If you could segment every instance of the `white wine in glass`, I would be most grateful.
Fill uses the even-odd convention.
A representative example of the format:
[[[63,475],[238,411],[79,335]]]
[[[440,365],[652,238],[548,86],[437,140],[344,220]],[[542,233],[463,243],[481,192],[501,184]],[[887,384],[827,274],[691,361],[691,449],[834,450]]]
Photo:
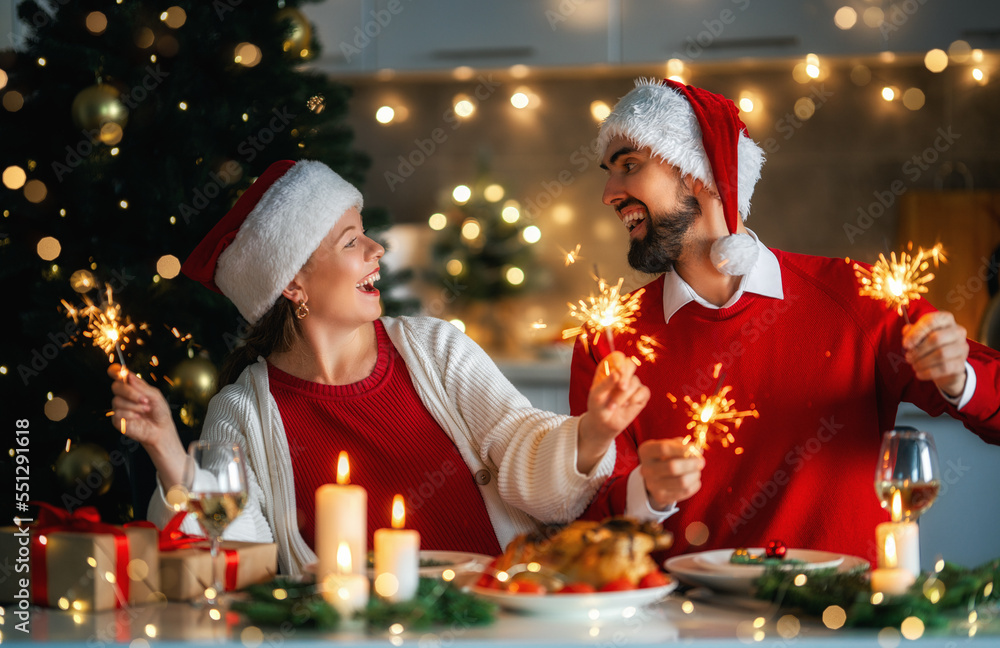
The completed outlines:
[[[901,426],[884,433],[875,478],[875,491],[883,508],[890,510],[894,520],[911,521],[915,520],[933,505],[940,489],[940,482],[937,453],[933,438],[930,434],[909,427]],[[893,500],[899,498],[899,511],[893,511]]]
[[[247,501],[247,481],[244,455],[239,444],[202,441],[196,441],[189,446],[189,452],[195,472],[188,493],[187,509],[195,516],[211,543],[212,581],[199,604],[217,605],[224,588],[216,564],[223,532],[241,513]]]

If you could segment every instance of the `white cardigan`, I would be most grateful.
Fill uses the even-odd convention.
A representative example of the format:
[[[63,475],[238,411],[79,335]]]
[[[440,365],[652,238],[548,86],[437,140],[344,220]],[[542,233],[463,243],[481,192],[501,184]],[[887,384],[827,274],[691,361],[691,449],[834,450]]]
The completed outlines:
[[[429,317],[381,318],[395,349],[402,355],[422,403],[453,441],[472,474],[487,470],[491,479],[479,487],[501,548],[517,535],[537,528],[537,521],[563,524],[578,518],[615,465],[614,443],[592,472],[585,476],[576,470],[576,446],[579,417],[568,417],[534,409],[503,375],[487,354],[473,341],[449,323]],[[266,362],[261,358],[211,400],[201,439],[240,443],[248,458],[249,497],[244,512],[225,530],[224,539],[278,543],[279,568],[285,574],[296,575],[317,558],[300,535],[297,525],[295,491],[289,448],[277,405],[269,390]],[[162,528],[173,514],[159,487],[150,503],[148,518]],[[202,533],[195,519],[187,517],[182,528],[189,533]]]

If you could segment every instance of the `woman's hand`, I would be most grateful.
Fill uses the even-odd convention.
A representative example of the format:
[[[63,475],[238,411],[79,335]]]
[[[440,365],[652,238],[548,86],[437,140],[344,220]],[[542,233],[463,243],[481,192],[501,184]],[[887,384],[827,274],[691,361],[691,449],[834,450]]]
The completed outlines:
[[[165,489],[184,481],[187,456],[176,430],[168,403],[160,391],[129,371],[122,371],[121,365],[113,364],[108,370],[108,375],[112,378],[113,408],[112,425],[127,436],[141,443],[149,454],[160,475],[160,479]]]
[[[588,398],[588,410],[581,419],[579,426],[577,449],[577,470],[584,474],[589,473],[605,454],[617,435],[629,425],[650,400],[650,391],[635,375],[636,365],[622,353],[615,351],[603,359],[597,368]]]

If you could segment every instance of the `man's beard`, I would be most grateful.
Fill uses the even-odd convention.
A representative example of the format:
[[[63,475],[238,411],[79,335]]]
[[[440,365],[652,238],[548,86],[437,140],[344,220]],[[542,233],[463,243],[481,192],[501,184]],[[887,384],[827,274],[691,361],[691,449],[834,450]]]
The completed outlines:
[[[680,199],[680,206],[672,212],[655,215],[647,211],[646,226],[647,231],[643,238],[631,240],[628,255],[628,263],[635,269],[648,274],[654,274],[673,271],[684,247],[685,236],[697,217],[701,214],[700,204],[692,194],[688,194]]]

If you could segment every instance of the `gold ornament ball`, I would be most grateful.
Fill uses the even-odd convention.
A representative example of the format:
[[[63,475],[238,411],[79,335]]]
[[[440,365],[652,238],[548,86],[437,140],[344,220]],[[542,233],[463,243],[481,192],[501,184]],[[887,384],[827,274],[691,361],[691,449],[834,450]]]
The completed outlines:
[[[121,102],[119,91],[113,86],[106,84],[100,84],[83,89],[77,94],[71,105],[71,116],[74,124],[77,128],[87,131],[93,137],[111,146],[121,139],[122,130],[128,121],[128,108]]]
[[[92,495],[102,496],[109,491],[113,482],[114,470],[107,450],[99,445],[92,443],[82,443],[71,447],[69,451],[61,453],[54,463],[55,474],[66,490],[75,494],[81,500],[87,499]]]
[[[278,11],[275,16],[276,22],[288,24],[288,30],[285,35],[282,45],[283,50],[290,58],[301,58],[301,51],[309,49],[312,38],[312,28],[308,19],[297,8],[287,7]]]
[[[174,369],[170,376],[173,391],[183,401],[187,404],[192,404],[205,408],[218,389],[218,371],[214,364],[206,358],[198,356],[181,361]]]

